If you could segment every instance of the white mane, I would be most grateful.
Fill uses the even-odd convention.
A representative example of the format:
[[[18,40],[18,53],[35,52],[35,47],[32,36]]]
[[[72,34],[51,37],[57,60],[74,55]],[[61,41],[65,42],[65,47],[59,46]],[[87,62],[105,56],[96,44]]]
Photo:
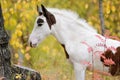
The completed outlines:
[[[85,20],[81,18],[80,18],[78,14],[70,10],[61,9],[63,10],[54,8],[48,8],[49,11],[54,14],[58,15],[63,16],[69,19],[69,18],[76,21],[77,23],[78,21],[78,24],[82,25],[83,28],[89,31],[97,33],[98,32],[85,21],[87,20]]]

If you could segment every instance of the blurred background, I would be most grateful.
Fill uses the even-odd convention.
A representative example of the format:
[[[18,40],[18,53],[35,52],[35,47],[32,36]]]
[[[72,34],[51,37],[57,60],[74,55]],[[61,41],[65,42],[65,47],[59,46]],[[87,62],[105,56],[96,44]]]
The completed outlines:
[[[82,18],[84,19],[91,25],[96,29],[97,29],[98,33],[101,33],[100,23],[99,14],[99,7],[98,0],[0,0],[2,6],[5,23],[5,27],[8,32],[11,39],[10,40],[10,46],[12,58],[12,63],[21,65],[29,67],[34,69],[37,71],[39,71],[42,77],[42,80],[75,80],[74,77],[74,72],[71,65],[66,61],[66,58],[63,49],[53,36],[49,36],[36,48],[30,48],[28,45],[28,38],[33,28],[34,23],[37,16],[38,16],[36,8],[36,4],[37,5],[41,6],[39,5],[43,4],[47,7],[63,9],[68,9],[73,11],[79,14],[80,18]],[[103,11],[104,15],[105,25],[106,30],[109,30],[111,36],[118,36],[119,39],[120,35],[120,0],[103,0]],[[103,79],[104,80],[119,80],[120,78],[118,77],[114,77],[116,78],[100,75]],[[86,78],[86,80],[92,80],[92,72],[87,71]]]

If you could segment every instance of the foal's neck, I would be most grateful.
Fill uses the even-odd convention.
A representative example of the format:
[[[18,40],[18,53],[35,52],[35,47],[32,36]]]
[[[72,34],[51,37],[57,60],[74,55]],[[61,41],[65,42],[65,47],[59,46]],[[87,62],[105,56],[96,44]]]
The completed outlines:
[[[51,33],[61,44],[65,44],[64,38],[62,37],[60,33],[56,27],[56,23],[51,29]]]
[[[51,31],[52,33],[57,39],[61,44],[66,44],[66,42],[71,41],[79,41],[85,38],[86,35],[87,37],[89,33],[90,34],[94,33],[94,29],[90,28],[92,27],[90,26],[86,23],[83,21],[82,23],[82,20],[78,19],[79,20],[75,19],[72,19],[70,16],[70,19],[67,15],[67,17],[58,15],[55,15],[56,20],[56,24],[52,26]]]

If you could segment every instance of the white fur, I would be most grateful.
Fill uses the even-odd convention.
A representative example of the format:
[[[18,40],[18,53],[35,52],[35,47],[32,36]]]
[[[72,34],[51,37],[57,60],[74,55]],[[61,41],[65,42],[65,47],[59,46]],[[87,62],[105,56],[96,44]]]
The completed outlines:
[[[36,19],[33,30],[29,38],[29,42],[32,40],[33,47],[37,46],[38,44],[39,43],[44,40],[44,38],[50,34],[51,32],[49,28],[46,20],[44,16],[42,15],[43,16],[38,16]],[[36,23],[38,19],[39,18],[40,18],[44,20],[43,26],[42,27],[38,27]]]
[[[77,14],[73,12],[67,10],[51,9],[51,8],[47,10],[49,11],[54,15],[56,20],[56,24],[52,25],[51,29],[49,28],[47,22],[46,24],[46,20],[44,16],[39,16],[45,21],[44,25],[40,28],[36,25],[36,21],[34,27],[34,28],[30,36],[29,41],[33,43],[31,44],[37,44],[41,42],[47,35],[52,34],[60,43],[65,45],[66,51],[67,51],[69,55],[69,59],[72,63],[74,67],[76,78],[76,80],[85,80],[85,71],[89,64],[85,64],[82,62],[89,62],[94,68],[94,69],[102,71],[103,70],[103,65],[101,61],[100,60],[100,54],[96,53],[97,54],[93,54],[97,51],[105,52],[104,51],[108,49],[103,46],[100,46],[100,44],[106,44],[107,47],[111,47],[112,46],[116,48],[119,46],[120,46],[120,42],[115,40],[109,39],[107,39],[96,32],[96,30],[94,29],[89,25],[85,22],[85,20],[79,18]],[[106,67],[104,67],[104,70],[107,71],[108,71],[108,68]],[[88,48],[92,48],[94,50],[90,51],[88,50]],[[100,37],[102,39],[97,38],[96,35]],[[86,44],[82,43],[85,42]],[[115,52],[114,50],[113,52]]]

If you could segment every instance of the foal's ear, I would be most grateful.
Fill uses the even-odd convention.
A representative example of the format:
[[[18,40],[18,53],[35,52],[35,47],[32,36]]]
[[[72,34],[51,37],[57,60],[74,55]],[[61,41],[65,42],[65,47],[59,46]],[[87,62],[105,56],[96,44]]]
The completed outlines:
[[[48,24],[51,30],[51,26],[56,23],[56,20],[53,14],[48,11],[43,5],[41,5],[43,14],[46,18]]]
[[[41,8],[39,8],[38,4],[37,7],[37,11],[40,17],[42,15],[42,11]]]

